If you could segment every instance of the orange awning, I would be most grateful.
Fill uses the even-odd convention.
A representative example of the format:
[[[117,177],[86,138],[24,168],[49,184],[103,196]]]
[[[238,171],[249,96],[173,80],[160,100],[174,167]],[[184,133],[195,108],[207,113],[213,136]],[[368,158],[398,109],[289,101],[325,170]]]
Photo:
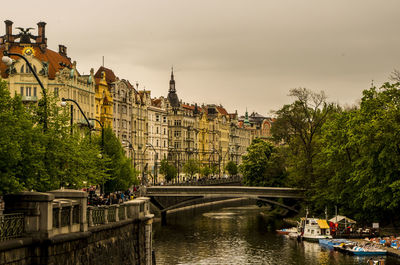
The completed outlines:
[[[320,228],[323,229],[328,229],[330,228],[326,220],[319,219],[318,221],[317,219],[317,222]]]

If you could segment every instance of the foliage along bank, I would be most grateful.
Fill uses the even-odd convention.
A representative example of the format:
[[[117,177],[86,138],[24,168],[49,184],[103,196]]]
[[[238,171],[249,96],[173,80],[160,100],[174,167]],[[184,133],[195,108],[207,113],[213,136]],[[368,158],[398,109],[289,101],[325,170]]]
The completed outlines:
[[[102,147],[100,136],[92,135],[87,128],[74,128],[74,133],[70,134],[69,111],[57,104],[57,99],[49,94],[47,101],[47,131],[43,127],[44,107],[44,103],[41,99],[38,104],[23,104],[20,95],[11,96],[5,82],[0,81],[0,195],[24,190],[47,191],[62,187],[78,189],[90,185],[105,185],[106,191],[123,190],[137,182],[137,173],[132,167],[129,159],[123,155],[124,150],[110,128],[105,130],[105,145]]]

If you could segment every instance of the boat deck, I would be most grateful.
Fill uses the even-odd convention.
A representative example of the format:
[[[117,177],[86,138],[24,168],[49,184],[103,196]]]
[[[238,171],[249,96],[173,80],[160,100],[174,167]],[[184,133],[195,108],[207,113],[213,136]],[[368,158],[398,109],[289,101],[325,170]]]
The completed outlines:
[[[376,247],[387,251],[387,255],[392,256],[399,258],[400,258],[400,250],[389,247],[386,247],[382,245],[378,244],[374,244]],[[359,243],[363,243],[367,242],[363,239],[352,239],[350,240]]]

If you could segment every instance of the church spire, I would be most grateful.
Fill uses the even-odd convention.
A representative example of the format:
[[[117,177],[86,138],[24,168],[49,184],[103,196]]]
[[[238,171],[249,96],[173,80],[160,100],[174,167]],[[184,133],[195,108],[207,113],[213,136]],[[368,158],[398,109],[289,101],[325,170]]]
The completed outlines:
[[[245,117],[244,121],[244,125],[249,126],[250,124],[248,115],[247,106],[246,108]]]
[[[173,72],[173,68],[171,68],[171,79],[169,85],[169,92],[167,97],[170,103],[170,104],[173,108],[177,108],[180,107],[179,99],[176,93],[175,84],[174,76]]]
[[[173,70],[173,66],[171,69],[171,76],[170,85],[169,92],[175,93],[176,92],[175,85],[174,75]]]

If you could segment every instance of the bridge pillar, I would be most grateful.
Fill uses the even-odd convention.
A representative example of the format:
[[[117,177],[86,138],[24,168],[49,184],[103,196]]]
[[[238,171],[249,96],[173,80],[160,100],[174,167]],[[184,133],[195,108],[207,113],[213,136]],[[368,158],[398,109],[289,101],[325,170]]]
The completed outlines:
[[[167,226],[167,211],[162,211],[161,214],[161,224],[165,226],[166,224]]]

